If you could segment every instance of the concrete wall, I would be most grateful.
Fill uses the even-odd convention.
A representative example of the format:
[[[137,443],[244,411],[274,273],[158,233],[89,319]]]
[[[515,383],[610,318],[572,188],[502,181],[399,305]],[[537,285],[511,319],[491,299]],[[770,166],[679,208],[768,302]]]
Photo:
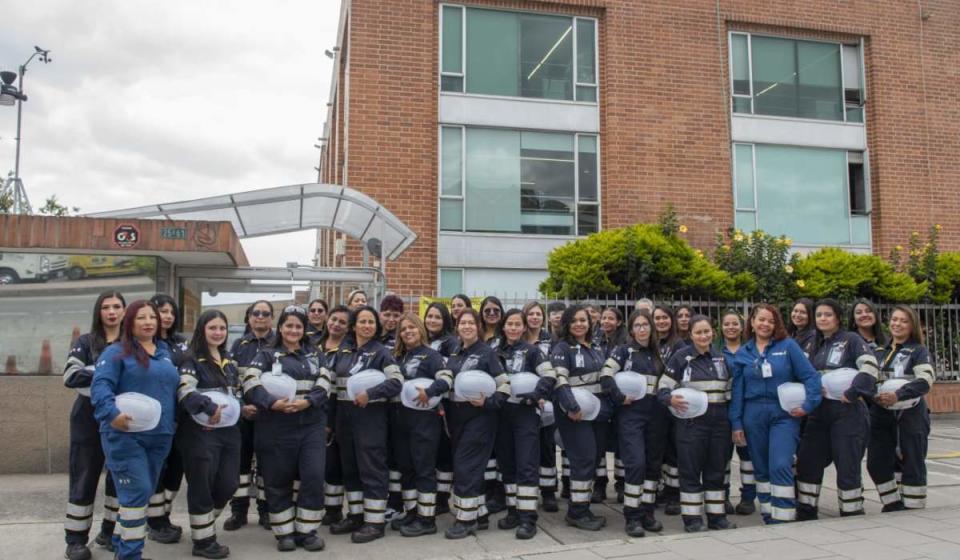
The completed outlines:
[[[0,450],[0,475],[20,473],[40,474],[66,472],[69,460],[69,415],[76,393],[64,388],[60,376],[0,376]],[[938,382],[926,399],[933,413],[960,412],[960,383],[956,382]]]

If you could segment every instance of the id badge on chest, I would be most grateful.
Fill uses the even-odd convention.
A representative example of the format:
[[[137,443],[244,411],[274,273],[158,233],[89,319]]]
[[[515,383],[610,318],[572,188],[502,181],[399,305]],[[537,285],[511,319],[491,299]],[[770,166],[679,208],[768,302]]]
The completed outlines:
[[[282,365],[279,361],[275,361],[272,365],[272,373],[278,375],[282,373]]]
[[[772,377],[772,367],[768,361],[764,360],[761,365],[761,370],[762,378],[768,379]]]
[[[841,362],[843,354],[844,348],[845,347],[837,345],[832,347],[829,353],[828,358],[828,364],[834,366],[839,366]]]
[[[575,367],[580,368],[586,367],[585,366],[585,358],[582,353],[578,352],[575,358]]]

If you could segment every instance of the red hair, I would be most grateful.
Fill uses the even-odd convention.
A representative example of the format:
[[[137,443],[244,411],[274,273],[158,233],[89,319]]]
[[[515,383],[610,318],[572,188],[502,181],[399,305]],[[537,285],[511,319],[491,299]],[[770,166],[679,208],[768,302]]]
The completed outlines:
[[[774,321],[774,329],[771,338],[776,341],[784,340],[788,335],[785,325],[779,310],[773,305],[766,303],[758,303],[751,308],[748,320],[745,326],[745,338],[749,340],[754,337],[752,322],[759,311],[767,311],[772,314]]]
[[[136,316],[141,309],[145,307],[152,309],[158,322],[157,330],[153,338],[156,342],[157,333],[159,333],[159,313],[156,306],[151,302],[141,299],[133,302],[126,308],[121,327],[121,333],[120,340],[123,350],[122,357],[133,356],[139,365],[145,368],[149,367],[149,356],[145,350],[136,339],[133,332],[135,320]]]

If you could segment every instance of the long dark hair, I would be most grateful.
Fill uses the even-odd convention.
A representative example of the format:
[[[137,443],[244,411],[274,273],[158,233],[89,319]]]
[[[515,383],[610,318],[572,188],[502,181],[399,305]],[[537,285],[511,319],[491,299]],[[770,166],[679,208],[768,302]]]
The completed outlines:
[[[328,314],[330,308],[328,303],[324,299],[320,298],[316,298],[309,302],[307,307],[308,309],[316,303],[320,303],[323,307],[325,314]],[[325,321],[319,327],[320,331],[326,331],[326,323]],[[308,313],[308,322],[309,320],[309,311]]]
[[[271,316],[275,313],[275,309],[270,301],[261,299],[253,302],[249,305],[245,311],[244,318],[244,334],[249,334],[252,330],[249,321],[251,313],[254,311],[256,306],[262,303],[267,305],[270,308]]]
[[[193,358],[201,358],[209,361],[213,361],[209,346],[206,339],[205,329],[208,323],[215,319],[220,319],[224,321],[225,325],[229,325],[227,318],[220,310],[214,309],[209,309],[201,314],[197,321],[195,329],[189,344],[187,356]],[[221,359],[227,355],[226,338],[217,348],[220,354]]]
[[[786,328],[789,335],[795,337],[799,332],[815,330],[815,306],[814,301],[810,298],[802,297],[804,298],[799,298],[791,308],[790,315],[792,315],[792,311],[794,307],[799,304],[804,306],[807,312],[808,320],[807,326],[802,329],[793,324],[792,317],[787,323]]]
[[[158,326],[158,338],[162,339],[173,339],[174,335],[179,332],[181,325],[181,321],[179,309],[175,300],[170,296],[166,294],[156,294],[149,300],[157,309],[159,314],[159,309],[165,305],[170,305],[173,311],[174,321],[167,331],[165,338],[161,335],[163,330],[162,326]]]
[[[830,298],[824,298],[819,300],[815,304],[814,309],[824,306],[830,307],[834,313],[838,324],[838,332],[845,330],[842,319],[843,315],[843,309],[841,305],[837,300]],[[824,340],[824,336],[821,330],[815,327],[816,329],[816,337],[815,348],[819,350]],[[814,326],[816,321],[814,316]]]
[[[659,350],[659,343],[652,314],[651,312],[644,308],[635,308],[628,318],[626,325],[628,330],[628,344],[638,344],[633,334],[633,326],[636,320],[641,317],[645,318],[648,323],[650,331],[647,347],[652,354],[654,361],[658,367],[658,371],[662,370],[664,366],[663,360]]]
[[[661,304],[654,307],[653,317],[658,310],[663,312],[671,319],[671,326],[666,339],[661,341],[659,332],[656,329],[656,325],[655,320],[652,324],[653,334],[661,345],[671,346],[680,338],[678,334],[676,318],[674,312],[670,307]]]
[[[866,306],[874,316],[875,322],[873,326],[870,330],[873,337],[873,342],[879,346],[883,346],[886,341],[886,337],[882,329],[882,323],[880,314],[876,306],[870,301],[864,298],[860,298],[854,302],[850,309],[848,324],[848,330],[859,334],[859,328],[856,323],[855,316],[856,307],[861,304]]]
[[[368,312],[372,314],[374,318],[376,326],[376,331],[373,337],[374,340],[379,340],[382,335],[382,326],[379,315],[376,309],[369,305],[365,305],[354,309],[351,313],[348,325],[348,335],[356,336],[355,330],[359,315],[362,312]]]
[[[425,310],[423,318],[424,324],[427,315],[431,309],[436,309],[442,318],[442,332],[435,336],[427,330],[428,339],[433,340],[446,335],[453,333],[454,327],[452,316],[447,306],[439,302],[432,302]]]
[[[685,340],[689,340],[692,329],[692,319],[696,314],[691,306],[687,304],[682,304],[676,308],[673,314],[672,321],[674,325],[674,329],[677,333],[678,337]],[[689,312],[691,317],[688,323],[687,331],[685,333],[681,332],[677,320],[680,311],[685,309]]]
[[[108,290],[99,294],[94,305],[94,310],[90,332],[93,337],[92,346],[94,351],[98,353],[102,351],[107,345],[105,328],[104,328],[101,315],[101,308],[105,300],[111,298],[119,299],[123,307],[126,308],[126,303],[124,297],[120,292],[113,290]]]
[[[562,316],[559,337],[571,346],[579,344],[574,336],[570,333],[570,328],[577,313],[582,312],[586,313],[588,324],[588,329],[585,336],[589,343],[593,328],[593,324],[590,315],[585,306],[578,304],[573,304],[565,309]]]
[[[121,335],[120,339],[122,347],[122,357],[133,356],[138,364],[145,368],[149,367],[149,356],[144,348],[136,339],[133,333],[136,315],[142,308],[147,307],[151,308],[155,314],[158,325],[156,333],[153,338],[156,342],[160,330],[159,325],[159,313],[156,307],[152,302],[145,300],[136,300],[129,305],[126,309],[121,327]]]
[[[327,319],[329,322],[330,317],[335,314],[346,314],[348,318],[348,325],[351,312],[347,306],[343,305],[338,305],[328,310],[327,313]],[[319,340],[318,345],[319,349],[323,350],[328,339],[329,339],[330,333],[329,328],[325,327]],[[350,332],[345,332],[342,339],[345,340]]]
[[[621,325],[615,329],[613,333],[612,338],[608,338],[601,325],[599,332],[603,342],[608,344],[611,349],[626,343],[629,339],[626,325],[623,314],[619,309],[613,306],[608,306],[601,311],[601,322],[603,313],[608,311],[612,312]],[[653,327],[651,322],[651,329]]]
[[[484,308],[489,304],[495,305],[500,311],[500,318],[501,320],[505,312],[501,300],[495,296],[487,296],[482,301],[479,310],[481,316],[481,320],[486,327],[487,323],[485,317]],[[498,318],[498,322],[494,324],[494,331],[492,334],[493,337],[497,337],[501,336],[502,332],[500,328],[500,321]],[[486,333],[486,328],[485,329],[485,335]]]
[[[307,348],[309,345],[309,337],[306,332],[309,324],[306,314],[301,307],[294,305],[289,305],[283,309],[278,318],[276,325],[276,335],[274,338],[274,348],[283,348],[283,338],[280,329],[287,319],[292,316],[300,320],[303,328],[301,337],[299,344],[301,348]]]
[[[497,329],[501,334],[503,338],[503,343],[501,347],[507,343],[506,336],[503,329],[508,318],[516,315],[520,316],[523,326],[523,332],[520,336],[519,341],[524,341],[527,333],[527,323],[526,316],[522,309],[517,308],[513,308],[502,314],[501,320],[498,322]]]

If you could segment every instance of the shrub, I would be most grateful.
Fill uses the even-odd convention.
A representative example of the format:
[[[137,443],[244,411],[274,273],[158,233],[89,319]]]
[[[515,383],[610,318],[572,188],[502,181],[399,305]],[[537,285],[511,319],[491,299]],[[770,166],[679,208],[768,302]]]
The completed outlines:
[[[816,251],[797,261],[795,271],[797,279],[795,282],[801,295],[814,298],[829,297],[846,300],[862,297],[902,302],[917,302],[927,293],[927,282],[918,283],[908,274],[895,271],[892,265],[873,255],[852,254],[841,249],[831,247]]]
[[[951,300],[960,297],[960,253],[952,252],[939,254],[936,259],[935,277],[930,286],[930,299],[937,303],[947,303]]]
[[[785,236],[775,237],[759,230],[748,234],[731,228],[726,236],[718,234],[714,256],[714,260],[719,268],[733,275],[747,274],[754,280],[755,288],[749,295],[758,301],[780,302],[794,300],[797,291],[794,279],[796,265],[800,256],[790,253],[791,240]]]

